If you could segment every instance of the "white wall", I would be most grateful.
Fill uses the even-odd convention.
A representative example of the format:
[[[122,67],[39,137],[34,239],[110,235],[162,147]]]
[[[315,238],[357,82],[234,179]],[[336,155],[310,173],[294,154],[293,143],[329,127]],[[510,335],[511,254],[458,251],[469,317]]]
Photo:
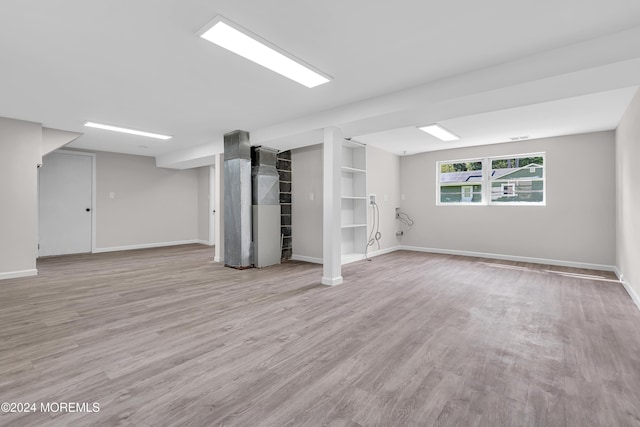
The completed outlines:
[[[37,274],[36,266],[37,248],[37,164],[41,161],[42,139],[42,129],[39,123],[0,118],[0,279],[25,276]]]
[[[71,142],[83,134],[79,133],[59,130],[58,129],[42,128],[42,147],[41,152],[42,156],[43,156]]]
[[[313,258],[321,262],[323,255],[322,251],[323,239],[323,150],[322,145],[314,145],[291,151],[292,167],[292,242],[294,259]],[[309,200],[312,193],[314,200]]]
[[[640,168],[638,164],[640,157],[640,90],[635,96],[622,119],[616,131],[616,203],[617,207],[616,228],[617,243],[616,248],[616,266],[618,270],[618,274],[622,276],[623,282],[634,298],[639,308],[640,306]]]
[[[474,252],[509,256],[544,259],[597,268],[612,267],[615,261],[615,209],[614,132],[603,132],[440,151],[404,157],[400,159],[400,189],[405,198],[400,205],[415,221],[414,227],[403,239],[403,245],[441,250]],[[436,206],[436,161],[525,153],[546,152],[547,205],[526,207],[510,206]]]
[[[197,169],[198,183],[198,240],[205,242],[209,242],[210,212],[210,202],[209,198],[210,194],[210,166],[205,166]]]
[[[97,251],[158,244],[194,241],[198,238],[198,170],[177,170],[157,168],[153,157],[138,156],[103,152],[97,152],[96,165],[97,182],[96,187],[96,241]],[[112,191],[115,197],[111,199],[109,195]]]
[[[381,246],[381,251],[395,247],[399,244],[399,240],[396,236],[396,231],[400,230],[400,223],[395,220],[395,208],[400,206],[400,161],[398,156],[383,150],[369,146],[367,149],[367,188],[368,194],[375,194],[380,213],[380,231],[382,235],[380,242]],[[370,206],[368,206],[368,224],[369,224],[367,236],[370,234],[373,222],[372,216],[373,212]],[[378,250],[377,245],[369,246],[369,252],[375,254]]]

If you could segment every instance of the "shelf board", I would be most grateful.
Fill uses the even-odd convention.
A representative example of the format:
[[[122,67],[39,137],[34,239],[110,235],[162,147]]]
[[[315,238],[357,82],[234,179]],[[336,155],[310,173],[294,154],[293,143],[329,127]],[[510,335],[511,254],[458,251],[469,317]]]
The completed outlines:
[[[357,142],[345,139],[343,139],[342,143],[345,147],[354,149],[363,149],[367,146],[363,143]]]
[[[342,199],[359,200],[365,200],[368,198],[365,196],[341,196]]]
[[[363,227],[367,227],[367,224],[349,224],[347,225],[342,225],[341,228],[354,228]]]
[[[342,166],[341,170],[345,172],[356,173],[366,173],[366,170],[362,169],[355,168],[347,166]]]
[[[358,261],[365,259],[364,254],[365,253],[349,253],[347,254],[342,254],[341,259],[341,264],[346,264]]]

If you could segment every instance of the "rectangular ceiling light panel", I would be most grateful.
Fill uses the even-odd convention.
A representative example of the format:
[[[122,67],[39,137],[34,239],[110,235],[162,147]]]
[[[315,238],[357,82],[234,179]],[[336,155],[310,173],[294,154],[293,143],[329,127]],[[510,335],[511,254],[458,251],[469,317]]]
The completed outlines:
[[[454,134],[445,129],[439,125],[435,124],[419,127],[419,129],[443,141],[453,141],[461,139]]]
[[[330,78],[313,69],[302,61],[287,53],[256,35],[221,16],[218,16],[199,33],[201,37],[217,45],[310,88],[326,83]]]
[[[92,122],[86,122],[83,126],[89,127],[118,132],[159,139],[163,140],[167,140],[173,138],[170,136],[164,135],[142,131],[125,128]]]

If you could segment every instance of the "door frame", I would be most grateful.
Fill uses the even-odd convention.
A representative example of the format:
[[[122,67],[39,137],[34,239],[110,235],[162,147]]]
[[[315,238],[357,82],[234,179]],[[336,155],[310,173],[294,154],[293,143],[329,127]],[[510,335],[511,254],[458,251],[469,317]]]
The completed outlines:
[[[63,149],[58,149],[46,154],[58,154],[75,155],[91,157],[92,161],[91,192],[92,190],[91,203],[91,253],[95,253],[96,249],[96,207],[97,203],[96,184],[96,153]],[[40,222],[39,220],[40,210],[40,186],[39,175],[38,178],[38,226]],[[38,229],[38,245],[40,240],[39,227]],[[38,259],[39,257],[39,245],[38,247]],[[44,158],[46,155],[42,157],[44,162]]]
[[[215,204],[215,165],[209,165],[209,207],[208,211],[209,227],[209,245],[214,247],[215,243],[215,218],[218,213]]]

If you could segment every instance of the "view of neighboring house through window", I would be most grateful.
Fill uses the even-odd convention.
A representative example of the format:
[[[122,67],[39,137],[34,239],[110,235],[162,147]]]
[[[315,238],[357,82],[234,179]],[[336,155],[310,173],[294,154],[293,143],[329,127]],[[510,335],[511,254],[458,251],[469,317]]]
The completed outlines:
[[[535,204],[544,204],[545,184],[545,169],[544,153],[530,154],[467,160],[443,161],[437,163],[438,179],[438,204],[514,204],[518,205]]]
[[[483,200],[483,160],[470,160],[472,161],[446,162],[439,162],[439,197],[440,203],[481,203]]]
[[[491,203],[540,203],[544,202],[544,155],[534,155],[523,157],[493,158],[489,159],[491,163],[491,174],[490,178],[491,186]]]

